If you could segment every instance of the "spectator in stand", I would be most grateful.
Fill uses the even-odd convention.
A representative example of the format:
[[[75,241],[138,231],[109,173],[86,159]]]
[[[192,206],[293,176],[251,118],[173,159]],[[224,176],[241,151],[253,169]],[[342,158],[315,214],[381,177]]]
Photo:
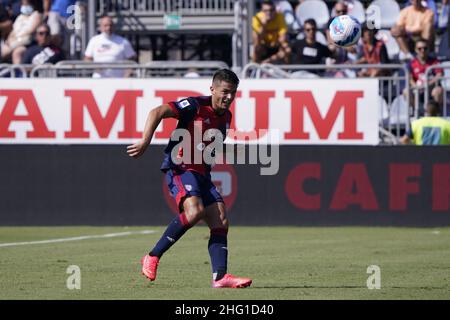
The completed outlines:
[[[427,8],[422,5],[421,0],[412,0],[412,5],[408,6],[401,10],[396,24],[391,29],[392,36],[395,37],[401,50],[399,58],[402,60],[411,60],[413,57],[411,53],[411,49],[413,44],[418,38],[425,39],[429,48],[433,51],[434,49],[435,32],[434,27],[434,14],[432,10]]]
[[[49,63],[54,64],[60,61],[64,60],[64,54],[62,49],[52,44],[51,42],[50,27],[44,23],[38,26],[35,36],[36,44],[29,47],[25,52],[22,58],[22,64],[27,64],[40,65],[45,63]]]
[[[16,19],[13,24],[13,29],[9,34],[7,39],[1,46],[1,53],[2,61],[12,59],[13,64],[21,64],[22,56],[26,49],[26,46],[30,45],[33,39],[33,35],[36,29],[42,21],[42,14],[37,9],[39,5],[36,0],[22,0],[21,5],[21,14]]]
[[[432,100],[430,100],[427,105],[425,116],[412,122],[409,130],[400,140],[402,144],[429,145],[450,145],[450,122],[444,118],[440,117],[440,109],[438,103]]]
[[[410,80],[410,90],[413,94],[413,90],[417,90],[419,94],[419,101],[416,101],[416,105],[420,105],[424,98],[425,81],[426,81],[425,73],[427,68],[433,65],[439,64],[438,60],[429,54],[428,43],[425,39],[418,39],[415,44],[416,57],[408,64],[409,71],[411,75]],[[443,97],[443,90],[439,83],[439,78],[443,76],[443,69],[434,69],[433,73],[434,77],[428,81],[428,85],[430,96],[440,105],[442,105]],[[420,116],[423,112],[419,108]],[[409,101],[414,101],[412,96]]]
[[[8,12],[5,8],[3,4],[0,3],[0,34],[1,40],[5,41],[7,38],[12,29],[13,23],[10,17]]]
[[[316,41],[316,37],[317,27],[316,23],[314,19],[307,19],[304,23],[303,29],[305,33],[305,38],[300,40],[295,40],[292,45],[292,57],[291,62],[294,64],[323,64],[326,57],[327,58],[334,58],[334,52],[332,51],[326,46]],[[322,73],[314,70],[307,69],[308,71],[316,74]]]
[[[100,20],[100,28],[101,34],[95,36],[90,39],[85,52],[85,61],[101,62],[106,63],[112,63],[127,60],[133,60],[136,58],[136,54],[129,41],[122,37],[113,33],[113,21],[111,17],[107,16],[103,16]],[[92,75],[95,77],[121,77],[128,76],[126,70],[112,69],[107,69]]]
[[[252,36],[253,40],[253,48],[252,61],[258,63],[288,63],[291,51],[287,38],[287,28],[283,14],[276,12],[275,6],[272,1],[263,1],[261,7],[261,11],[256,14],[253,18],[252,27],[253,25],[253,32]]]
[[[376,39],[375,35],[377,31],[376,29],[370,28],[365,24],[362,29],[362,44],[360,52],[360,57],[356,63],[359,64],[385,64],[390,63],[389,58],[385,44],[381,41]],[[367,68],[369,69],[364,69],[358,72],[358,77],[377,77],[382,76],[387,74],[387,70],[378,68]]]
[[[75,8],[74,10],[75,3],[80,0],[44,0],[44,11],[47,10],[48,17],[47,22],[50,28],[52,41],[56,46],[60,46],[68,50],[68,44],[69,30],[66,24],[69,17],[75,13]]]

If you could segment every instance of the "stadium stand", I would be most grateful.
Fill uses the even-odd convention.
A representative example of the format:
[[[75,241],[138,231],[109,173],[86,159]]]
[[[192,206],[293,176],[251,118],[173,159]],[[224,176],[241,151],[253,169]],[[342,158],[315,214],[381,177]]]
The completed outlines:
[[[400,6],[396,1],[392,0],[374,0],[370,4],[366,10],[366,20],[379,29],[388,29],[395,25],[397,19],[400,12]]]
[[[302,26],[306,20],[311,18],[316,20],[317,25],[318,29],[322,29],[326,28],[330,17],[330,13],[328,8],[325,2],[321,0],[312,0],[308,1],[304,1],[295,9],[297,19]]]

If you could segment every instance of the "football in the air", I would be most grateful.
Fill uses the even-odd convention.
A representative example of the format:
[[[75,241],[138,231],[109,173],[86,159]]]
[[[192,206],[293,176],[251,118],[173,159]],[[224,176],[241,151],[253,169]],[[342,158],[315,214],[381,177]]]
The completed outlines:
[[[335,44],[342,47],[348,47],[353,45],[357,43],[361,36],[361,26],[357,19],[352,16],[348,15],[341,15],[335,17],[332,21],[329,26],[330,35]]]

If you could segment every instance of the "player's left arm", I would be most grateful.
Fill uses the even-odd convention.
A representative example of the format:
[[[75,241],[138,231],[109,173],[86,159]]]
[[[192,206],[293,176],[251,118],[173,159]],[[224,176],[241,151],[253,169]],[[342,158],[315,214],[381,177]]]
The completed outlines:
[[[176,112],[167,104],[163,104],[163,105],[151,110],[148,115],[145,126],[142,139],[136,143],[131,145],[127,146],[127,154],[132,157],[136,158],[140,157],[144,153],[151,141],[155,131],[162,119],[171,117],[176,118],[177,116]]]

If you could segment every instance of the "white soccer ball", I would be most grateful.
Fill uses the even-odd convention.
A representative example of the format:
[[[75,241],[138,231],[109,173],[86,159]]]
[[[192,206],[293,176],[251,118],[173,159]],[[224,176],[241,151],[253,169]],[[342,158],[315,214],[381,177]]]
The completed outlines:
[[[352,16],[348,15],[341,15],[335,17],[332,21],[329,26],[330,35],[335,44],[342,47],[348,47],[353,45],[357,43],[361,36],[361,26],[357,19]]]

